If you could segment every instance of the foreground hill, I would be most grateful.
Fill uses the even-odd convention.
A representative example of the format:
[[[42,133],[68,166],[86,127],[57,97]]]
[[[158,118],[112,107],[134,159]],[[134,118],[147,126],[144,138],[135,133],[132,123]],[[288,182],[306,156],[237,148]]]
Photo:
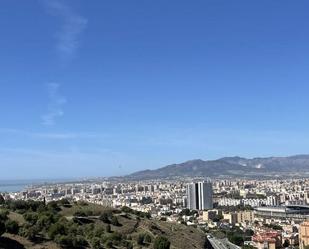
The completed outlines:
[[[59,249],[63,248],[78,249],[91,249],[112,248],[116,249],[149,248],[157,249],[159,248],[170,249],[205,248],[206,242],[206,235],[198,229],[181,224],[152,219],[148,213],[138,212],[126,207],[119,209],[113,209],[83,202],[71,203],[64,201],[50,203],[46,205],[41,202],[10,201],[0,207],[0,249],[26,249],[30,248],[39,249]],[[164,247],[157,245],[161,243],[165,243]]]
[[[200,159],[188,161],[183,163],[169,165],[158,169],[141,171],[129,175],[128,177],[132,179],[148,179],[182,177],[201,177],[234,176],[266,176],[270,174],[285,175],[298,174],[300,175],[309,174],[309,155],[295,155],[297,156],[283,157],[278,157],[256,158],[250,159],[239,157],[227,157],[215,160],[209,160],[205,161]]]

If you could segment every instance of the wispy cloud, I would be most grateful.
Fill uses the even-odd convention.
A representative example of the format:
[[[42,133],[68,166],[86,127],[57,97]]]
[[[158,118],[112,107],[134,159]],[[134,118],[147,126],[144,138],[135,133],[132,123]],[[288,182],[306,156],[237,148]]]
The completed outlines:
[[[62,1],[52,0],[54,1],[44,0],[43,2],[47,9],[50,14],[57,17],[61,18],[62,21],[62,25],[59,31],[56,35],[57,40],[57,44],[56,46],[61,58],[64,60],[68,60],[72,58],[80,44],[80,36],[87,26],[88,20],[84,17],[81,16],[73,11],[73,9]]]
[[[42,123],[47,126],[51,126],[55,124],[57,118],[61,117],[64,115],[63,106],[67,101],[65,97],[61,96],[59,93],[59,89],[60,85],[57,83],[48,83],[47,86],[49,98],[48,110],[47,113],[42,116]]]
[[[32,139],[43,139],[60,140],[89,139],[100,140],[104,140],[110,138],[111,136],[107,134],[102,133],[90,132],[36,132],[23,130],[15,129],[0,128],[0,135],[9,135],[10,137],[14,136],[31,138]]]

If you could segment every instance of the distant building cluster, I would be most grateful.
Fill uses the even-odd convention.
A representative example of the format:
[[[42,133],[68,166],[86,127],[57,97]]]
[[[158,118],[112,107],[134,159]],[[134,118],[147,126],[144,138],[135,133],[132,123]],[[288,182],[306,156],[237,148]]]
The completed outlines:
[[[74,201],[84,201],[110,207],[119,208],[125,206],[135,210],[150,213],[153,219],[163,219],[169,222],[175,222],[198,226],[207,231],[217,230],[234,227],[244,231],[248,230],[252,231],[252,236],[243,243],[259,249],[273,249],[285,247],[298,247],[302,249],[309,245],[309,179],[301,179],[272,180],[216,179],[195,179],[189,178],[174,180],[116,181],[96,181],[54,184],[30,187],[24,191],[16,193],[7,193],[3,194],[6,199],[39,200],[48,202],[63,199]],[[213,244],[226,242],[211,240]]]

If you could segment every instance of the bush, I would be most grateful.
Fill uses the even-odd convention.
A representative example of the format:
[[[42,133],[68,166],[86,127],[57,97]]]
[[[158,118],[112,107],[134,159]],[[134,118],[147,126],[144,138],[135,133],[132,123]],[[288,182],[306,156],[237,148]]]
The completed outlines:
[[[31,226],[28,225],[24,226],[23,226],[19,233],[20,233],[20,235],[32,241],[35,241],[36,238],[38,233],[39,233],[39,230],[37,226],[29,225]]]
[[[65,205],[70,205],[70,204],[69,200],[64,198],[65,199],[62,199],[59,201],[60,205],[67,206]]]
[[[109,223],[106,227],[106,231],[107,233],[111,233],[111,227]]]
[[[120,209],[124,212],[127,213],[133,213],[133,210],[130,208],[126,206],[124,206]]]
[[[4,223],[0,221],[0,236],[5,232],[6,228],[5,229],[5,224]]]
[[[109,224],[110,223],[109,216],[109,215],[105,212],[101,214],[99,218],[102,222]]]
[[[47,206],[48,209],[54,212],[57,212],[61,210],[61,208],[59,207],[57,202],[56,201],[52,201],[48,203]]]
[[[124,244],[126,245],[124,245],[126,249],[133,249],[133,245],[132,242],[128,241],[125,241]]]
[[[87,217],[88,216],[85,211],[79,210],[75,211],[75,213],[73,215],[73,216],[78,217]]]
[[[54,224],[49,228],[48,233],[48,235],[50,239],[54,240],[57,235],[62,234],[66,234],[66,227],[63,223],[59,222],[58,222]]]
[[[144,239],[144,243],[146,243],[150,244],[152,241],[152,239],[150,235],[149,234],[145,234]]]
[[[102,247],[101,246],[100,239],[96,237],[94,237],[91,242],[91,248],[94,249],[101,249]]]
[[[7,220],[8,218],[9,211],[7,210],[1,210],[0,213],[0,220],[3,222]]]
[[[58,235],[55,239],[56,243],[57,243],[63,248],[82,248],[88,245],[87,241],[82,237],[80,236],[76,236],[69,234],[71,235]]]
[[[242,236],[238,234],[230,234],[232,235],[228,235],[228,237],[229,241],[233,243],[234,244],[239,245],[237,246],[242,246],[244,241]]]
[[[144,234],[139,234],[137,238],[137,244],[139,245],[143,245],[144,243]]]
[[[5,204],[5,200],[3,196],[0,194],[0,205],[1,205]]]
[[[37,213],[35,213],[31,211],[32,212],[26,212],[23,216],[26,221],[32,225],[36,224],[37,220],[38,220],[38,216]]]
[[[120,226],[120,224],[117,218],[118,217],[113,216],[111,220],[111,224],[115,226]]]
[[[19,226],[17,222],[12,220],[7,220],[5,223],[6,232],[9,233],[14,234],[18,234],[19,230]]]
[[[111,240],[107,240],[105,244],[107,248],[113,248],[113,242]]]
[[[170,248],[170,244],[169,240],[165,237],[161,236],[159,236],[155,238],[154,245],[154,249],[168,249]]]

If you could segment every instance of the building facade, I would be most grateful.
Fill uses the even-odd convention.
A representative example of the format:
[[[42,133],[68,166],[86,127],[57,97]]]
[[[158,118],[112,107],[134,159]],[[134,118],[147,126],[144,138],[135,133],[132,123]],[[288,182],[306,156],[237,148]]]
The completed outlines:
[[[212,209],[213,207],[213,194],[212,185],[211,181],[202,181],[204,182],[191,183],[187,185],[187,208],[195,210],[203,210]]]
[[[300,249],[304,249],[305,247],[309,245],[309,221],[307,221],[303,222],[300,226],[299,233],[299,247]]]

